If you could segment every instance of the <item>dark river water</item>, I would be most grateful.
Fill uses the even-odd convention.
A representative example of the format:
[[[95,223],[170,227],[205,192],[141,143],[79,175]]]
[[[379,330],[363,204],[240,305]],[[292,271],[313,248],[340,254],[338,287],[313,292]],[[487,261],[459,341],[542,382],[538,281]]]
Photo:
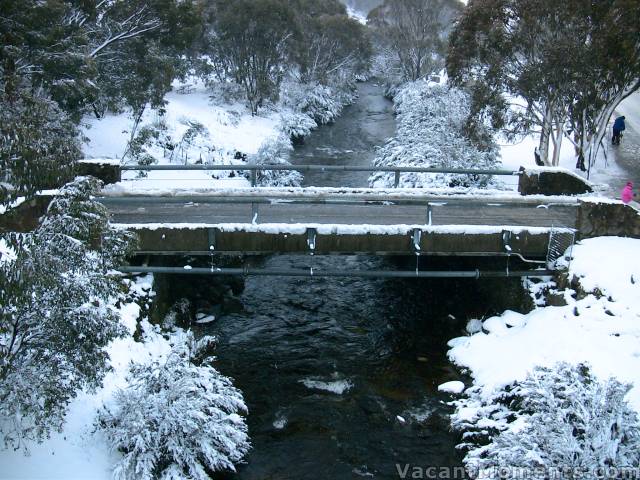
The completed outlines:
[[[222,315],[202,331],[219,337],[218,369],[234,378],[235,385],[242,390],[249,408],[248,421],[253,448],[236,475],[223,477],[243,480],[304,479],[400,478],[395,464],[425,467],[460,465],[460,457],[454,448],[458,437],[448,429],[449,397],[437,392],[437,385],[459,377],[446,358],[446,341],[461,334],[467,317],[485,314],[488,301],[472,280],[441,282],[411,280],[248,278],[240,298],[242,312]],[[376,147],[393,135],[395,126],[391,103],[382,97],[382,88],[370,83],[360,85],[360,99],[333,125],[320,128],[294,153],[293,163],[370,164]],[[329,268],[375,269],[392,268],[391,260],[356,257],[336,257],[278,256],[261,260],[266,268],[295,268],[313,265]],[[365,186],[367,173],[346,177],[342,174],[306,177],[307,184]]]

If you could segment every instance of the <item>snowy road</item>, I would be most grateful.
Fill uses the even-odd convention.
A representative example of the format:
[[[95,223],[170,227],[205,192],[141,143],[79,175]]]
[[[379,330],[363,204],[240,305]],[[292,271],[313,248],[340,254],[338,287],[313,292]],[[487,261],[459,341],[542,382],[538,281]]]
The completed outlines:
[[[257,204],[256,223],[285,224],[421,225],[429,223],[426,205],[338,204],[304,204],[276,203],[272,204]],[[535,205],[503,204],[481,204],[467,202],[460,204],[454,203],[432,207],[432,225],[499,225],[545,227],[556,226],[575,227],[577,209],[570,204],[540,208]],[[108,204],[115,223],[124,224],[173,223],[205,223],[210,224],[251,223],[256,212],[249,203],[234,204],[230,203],[191,203],[183,204],[172,202],[159,203],[152,200],[139,199],[133,204]]]

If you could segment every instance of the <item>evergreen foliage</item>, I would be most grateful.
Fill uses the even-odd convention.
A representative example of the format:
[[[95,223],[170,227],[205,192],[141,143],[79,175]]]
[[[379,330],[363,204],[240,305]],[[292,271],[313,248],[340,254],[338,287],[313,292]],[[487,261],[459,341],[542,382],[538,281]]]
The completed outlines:
[[[449,75],[456,85],[467,85],[472,89],[474,115],[490,117],[498,128],[508,124],[514,134],[540,131],[540,156],[549,165],[558,165],[562,139],[566,138],[574,144],[578,156],[583,155],[592,165],[598,153],[611,115],[620,102],[640,88],[640,49],[637,24],[640,17],[640,3],[632,0],[608,0],[598,1],[572,0],[560,2],[549,0],[477,0],[469,3],[451,36],[447,65]],[[507,97],[520,99],[524,105],[516,105],[515,112],[508,110]],[[548,159],[550,141],[553,145],[553,157]]]
[[[16,195],[30,195],[43,187],[58,186],[68,179],[68,172],[79,155],[77,124],[89,110],[101,117],[107,107],[113,110],[130,108],[138,123],[146,105],[161,106],[173,79],[184,71],[187,48],[192,44],[200,29],[199,3],[194,0],[143,0],[90,2],[70,0],[50,1],[26,0],[22,1],[0,0],[0,126],[2,130],[0,153],[2,189],[0,203],[7,205]]]
[[[66,182],[72,175],[72,170],[76,160],[80,157],[80,150],[77,127],[59,107],[58,104],[39,91],[19,90],[10,96],[0,90],[0,204],[8,204],[20,196],[31,196],[41,189],[56,187]]]
[[[247,99],[254,115],[266,100],[277,99],[278,90],[283,77],[291,43],[298,32],[293,13],[283,0],[240,0],[232,2],[221,0],[216,4],[215,29],[215,55],[223,70],[228,76],[244,86]]]
[[[214,359],[206,355],[214,340],[209,336],[195,342],[192,333],[177,339],[167,359],[147,365],[131,365],[127,388],[116,393],[113,404],[101,411],[97,425],[105,432],[113,449],[124,453],[114,472],[115,479],[181,479],[208,480],[213,472],[223,470],[235,470],[234,464],[241,461],[250,448],[245,421],[241,414],[247,411],[241,392],[234,388],[230,380],[215,370],[211,364]]]
[[[0,261],[0,387],[1,435],[4,445],[19,448],[27,441],[38,441],[47,437],[51,431],[61,429],[67,406],[80,390],[97,388],[109,367],[104,347],[114,339],[124,334],[116,311],[109,306],[109,300],[119,294],[119,281],[107,272],[121,263],[132,245],[132,235],[110,228],[105,207],[91,199],[100,185],[94,179],[81,179],[64,187],[51,204],[41,226],[31,234],[3,234],[0,242],[3,246]]]
[[[397,135],[378,150],[377,156],[374,162],[374,166],[411,166],[429,168],[444,168],[487,169],[496,168],[498,161],[498,150],[489,131],[482,125],[477,125],[472,133],[469,129],[468,119],[470,112],[470,101],[467,94],[457,89],[438,86],[430,86],[427,82],[420,81],[406,84],[396,93],[395,102],[398,115],[398,126]],[[453,174],[404,173],[401,177],[400,187],[484,187],[496,184],[492,178],[485,175],[477,176]],[[374,187],[393,187],[395,179],[393,173],[383,173],[377,172],[370,177],[369,182]]]
[[[485,396],[479,387],[467,390],[465,399],[454,402],[458,410],[453,417],[453,427],[464,431],[464,441],[459,447],[467,450],[465,464],[476,472],[496,475],[499,471],[503,478],[516,478],[524,472],[531,478],[600,478],[612,467],[637,469],[640,465],[640,423],[636,413],[624,399],[630,388],[614,379],[599,382],[587,366],[562,363],[550,368],[537,368],[526,379]]]

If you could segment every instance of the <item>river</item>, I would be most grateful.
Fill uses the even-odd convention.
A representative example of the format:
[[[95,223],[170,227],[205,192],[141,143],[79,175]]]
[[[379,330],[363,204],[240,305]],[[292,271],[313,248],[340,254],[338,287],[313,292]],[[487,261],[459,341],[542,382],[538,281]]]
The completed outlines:
[[[446,340],[460,335],[467,317],[486,314],[490,302],[473,281],[452,280],[445,282],[411,280],[248,278],[240,298],[241,312],[222,315],[202,331],[219,337],[217,367],[232,378],[243,392],[249,408],[248,421],[253,448],[238,473],[223,477],[244,480],[305,479],[399,478],[396,466],[460,466],[460,454],[454,449],[458,437],[448,430],[449,397],[437,392],[437,385],[459,377],[446,358]],[[371,83],[359,85],[359,98],[333,125],[320,128],[294,154],[293,163],[370,164],[376,147],[394,134],[395,124],[391,103],[382,97],[382,88]],[[265,268],[295,268],[313,265],[329,268],[377,269],[390,267],[389,260],[357,257],[274,256],[260,261]],[[356,174],[345,178],[343,173],[306,177],[307,185],[334,185],[365,186],[367,174]]]

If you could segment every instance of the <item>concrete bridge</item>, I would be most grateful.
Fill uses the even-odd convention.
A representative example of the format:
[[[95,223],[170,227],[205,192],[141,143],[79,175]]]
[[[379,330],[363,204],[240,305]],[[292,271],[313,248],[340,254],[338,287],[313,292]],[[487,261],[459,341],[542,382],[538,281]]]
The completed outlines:
[[[392,167],[386,170],[395,172],[396,186],[401,175],[408,172],[451,173],[475,175],[519,175],[519,192],[478,192],[473,194],[454,190],[307,188],[251,188],[151,195],[143,193],[106,195],[100,199],[111,211],[114,223],[138,233],[140,240],[138,254],[148,256],[187,256],[298,254],[328,255],[339,254],[449,256],[514,258],[520,265],[540,267],[549,266],[578,238],[606,235],[640,234],[637,211],[618,203],[608,201],[602,202],[578,196],[591,190],[590,186],[580,178],[566,171],[503,171],[455,170]],[[296,166],[249,166],[233,166],[248,170],[255,185],[258,170],[302,170],[341,169],[347,171],[351,167]],[[178,268],[163,270],[172,273],[213,273],[212,269],[190,269],[186,272]],[[216,270],[217,274],[261,274],[244,269]],[[190,170],[230,169],[230,166],[188,166]],[[179,170],[182,166],[150,166],[145,170]],[[481,276],[481,272],[472,271],[460,276]],[[374,167],[354,167],[360,170],[382,170]],[[517,273],[524,275],[532,274],[529,269]]]
[[[574,232],[579,222],[580,202],[571,197],[535,198],[529,199],[510,196],[427,195],[416,193],[382,193],[371,191],[344,192],[304,189],[287,192],[271,190],[255,190],[228,192],[199,196],[153,197],[143,196],[105,197],[100,200],[110,208],[114,223],[137,232],[140,239],[140,255],[210,255],[216,253],[259,255],[281,253],[412,255],[418,253],[426,255],[494,256],[517,255],[534,259],[546,259],[550,232]]]

